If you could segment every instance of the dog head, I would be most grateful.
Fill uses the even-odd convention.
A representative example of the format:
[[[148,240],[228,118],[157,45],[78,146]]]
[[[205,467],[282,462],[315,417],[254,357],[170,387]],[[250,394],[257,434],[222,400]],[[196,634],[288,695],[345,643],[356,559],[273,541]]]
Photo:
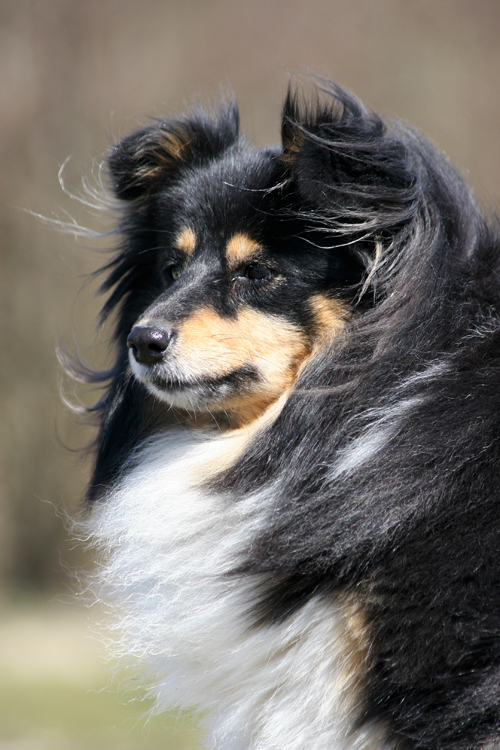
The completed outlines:
[[[380,119],[339,90],[333,89],[330,104],[301,105],[291,93],[284,106],[281,146],[259,150],[250,147],[239,134],[237,107],[227,106],[214,118],[200,112],[180,120],[159,120],[119,142],[109,154],[108,165],[113,191],[122,203],[121,250],[105,269],[109,273],[102,290],[111,291],[103,310],[103,318],[118,309],[115,333],[117,355],[116,366],[101,378],[109,378],[110,388],[94,409],[101,417],[96,468],[90,496],[111,479],[140,438],[174,414],[203,422],[213,414],[215,424],[231,428],[248,424],[294,385],[299,372],[319,348],[335,339],[357,312],[373,304],[376,294],[369,280],[378,246],[406,226],[415,211],[417,178],[403,141],[388,134]]]
[[[200,116],[184,121],[162,121],[123,140],[110,155],[109,166],[117,195],[127,202],[127,260],[138,281],[126,291],[134,311],[128,321],[127,341],[131,371],[137,380],[162,401],[191,413],[222,412],[231,425],[242,425],[255,417],[294,383],[298,370],[318,342],[336,335],[342,328],[349,311],[348,301],[361,275],[361,265],[348,248],[336,247],[298,213],[296,189],[287,182],[287,161],[280,149],[254,151],[239,137],[235,109],[225,111],[216,123]]]

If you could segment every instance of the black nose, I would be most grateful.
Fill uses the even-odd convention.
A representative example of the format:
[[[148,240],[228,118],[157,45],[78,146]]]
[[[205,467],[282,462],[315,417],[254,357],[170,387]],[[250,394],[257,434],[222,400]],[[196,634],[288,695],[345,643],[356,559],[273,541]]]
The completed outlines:
[[[162,360],[172,338],[174,333],[171,330],[157,326],[137,326],[132,329],[127,339],[127,345],[132,351],[137,362],[148,365],[153,365],[158,363]]]

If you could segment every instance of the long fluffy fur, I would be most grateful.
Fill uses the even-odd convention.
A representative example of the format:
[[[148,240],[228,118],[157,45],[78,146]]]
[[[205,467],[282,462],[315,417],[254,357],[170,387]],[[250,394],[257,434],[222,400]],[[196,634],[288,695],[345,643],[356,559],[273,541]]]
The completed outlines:
[[[103,549],[99,595],[115,607],[121,630],[116,651],[137,658],[161,710],[169,705],[198,706],[209,715],[209,746],[227,750],[362,750],[494,748],[500,743],[500,503],[498,479],[500,407],[499,233],[496,224],[485,219],[459,176],[442,155],[406,126],[385,122],[335,85],[324,83],[326,99],[307,104],[290,92],[284,105],[281,147],[255,152],[239,137],[237,111],[231,105],[213,119],[200,112],[182,120],[158,122],[122,141],[109,156],[112,189],[123,202],[122,247],[106,269],[104,319],[116,309],[116,365],[100,376],[108,388],[94,410],[100,421],[96,461],[88,498],[94,508],[88,522],[93,541]],[[234,424],[230,409],[207,408],[210,424],[159,401],[130,372],[143,372],[127,353],[126,338],[139,320],[175,320],[180,327],[209,302],[224,320],[238,321],[242,314],[205,275],[216,266],[215,254],[197,274],[166,291],[159,283],[158,259],[186,217],[194,216],[212,237],[244,231],[285,243],[276,250],[295,286],[287,298],[286,282],[266,293],[245,286],[245,305],[274,325],[285,318],[310,351],[279,399],[243,424]],[[334,335],[320,335],[307,307],[320,293],[332,310],[345,309]],[[251,391],[264,375],[246,365],[226,375],[226,389]]]

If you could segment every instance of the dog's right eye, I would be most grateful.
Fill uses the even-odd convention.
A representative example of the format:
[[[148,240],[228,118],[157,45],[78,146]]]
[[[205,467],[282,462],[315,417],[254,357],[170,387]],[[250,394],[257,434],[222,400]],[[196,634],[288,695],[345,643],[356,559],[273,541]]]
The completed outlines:
[[[171,263],[166,265],[163,271],[163,275],[166,281],[175,281],[179,276],[182,270],[181,264],[177,263]]]
[[[241,272],[241,277],[248,279],[252,281],[264,281],[270,279],[273,275],[271,270],[267,267],[259,263],[251,263],[244,268]]]

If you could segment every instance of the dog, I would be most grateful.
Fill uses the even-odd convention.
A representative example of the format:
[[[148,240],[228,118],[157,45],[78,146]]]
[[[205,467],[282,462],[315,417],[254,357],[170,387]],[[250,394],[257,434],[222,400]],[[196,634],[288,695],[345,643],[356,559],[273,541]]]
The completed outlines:
[[[281,145],[256,150],[240,136],[236,105],[224,104],[212,115],[199,109],[179,119],[159,119],[116,143],[106,160],[111,188],[120,205],[118,252],[105,267],[103,320],[114,315],[114,366],[88,378],[104,386],[104,395],[90,410],[99,420],[94,469],[87,496],[89,534],[102,553],[97,574],[99,596],[116,613],[115,653],[138,666],[158,711],[173,707],[201,709],[210,747],[225,750],[435,750],[500,747],[500,245],[498,224],[484,216],[458,173],[432,145],[404,124],[386,122],[332,82],[321,81],[310,96],[290,88],[283,107]]]

